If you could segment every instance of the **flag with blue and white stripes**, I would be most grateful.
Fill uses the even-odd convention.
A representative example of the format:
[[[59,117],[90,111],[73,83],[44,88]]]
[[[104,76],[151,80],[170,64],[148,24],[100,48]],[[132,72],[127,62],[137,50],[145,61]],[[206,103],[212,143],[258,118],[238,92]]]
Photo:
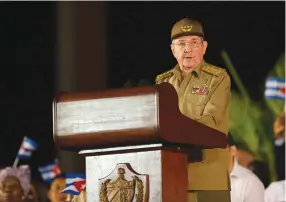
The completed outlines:
[[[32,151],[36,150],[38,146],[38,145],[39,144],[30,138],[26,137],[25,136],[23,140],[20,148],[17,155],[17,158],[21,159],[25,158],[29,158],[32,154]]]
[[[268,99],[276,99],[285,100],[285,77],[284,79],[280,78],[272,77],[268,77],[270,78],[267,78],[266,82],[265,97]]]
[[[54,159],[54,162],[47,164],[38,168],[39,172],[40,171],[42,178],[44,182],[51,182],[55,177],[61,173],[60,167],[59,166],[57,158],[55,161]]]

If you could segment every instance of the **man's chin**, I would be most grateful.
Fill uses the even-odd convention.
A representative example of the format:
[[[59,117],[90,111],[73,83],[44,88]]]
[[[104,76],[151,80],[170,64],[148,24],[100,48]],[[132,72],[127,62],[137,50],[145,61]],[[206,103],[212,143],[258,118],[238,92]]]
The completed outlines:
[[[182,70],[187,73],[191,72],[192,71],[194,67],[190,65],[186,66],[183,66]]]

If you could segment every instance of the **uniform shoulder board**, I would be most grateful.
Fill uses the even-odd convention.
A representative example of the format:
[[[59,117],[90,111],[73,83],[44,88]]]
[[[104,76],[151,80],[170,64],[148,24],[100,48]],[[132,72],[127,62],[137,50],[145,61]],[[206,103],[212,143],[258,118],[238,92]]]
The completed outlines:
[[[217,76],[221,75],[221,74],[226,72],[226,70],[222,68],[207,64],[208,65],[204,65],[202,68],[202,70],[206,72]]]
[[[172,72],[174,71],[170,70],[165,72],[161,74],[160,74],[156,77],[155,82],[157,82],[170,76],[174,73]]]

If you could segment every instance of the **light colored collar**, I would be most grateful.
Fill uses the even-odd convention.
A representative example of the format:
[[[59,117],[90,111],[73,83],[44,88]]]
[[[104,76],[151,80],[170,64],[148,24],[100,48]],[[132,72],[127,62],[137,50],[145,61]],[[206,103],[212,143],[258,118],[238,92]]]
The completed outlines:
[[[275,146],[282,146],[283,145],[285,141],[285,137],[281,137],[281,138],[276,139],[274,143],[275,143]]]
[[[230,174],[231,177],[236,177],[240,175],[240,168],[239,170],[240,165],[238,163],[236,159],[234,161],[234,165],[232,170]]]

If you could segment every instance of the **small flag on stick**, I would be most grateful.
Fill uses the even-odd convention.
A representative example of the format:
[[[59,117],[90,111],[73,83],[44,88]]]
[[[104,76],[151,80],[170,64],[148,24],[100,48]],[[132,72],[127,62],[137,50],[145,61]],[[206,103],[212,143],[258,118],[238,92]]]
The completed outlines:
[[[51,182],[55,177],[61,173],[60,167],[59,166],[57,158],[55,161],[51,163],[44,166],[38,168],[38,169],[41,174],[42,178],[44,182]]]
[[[38,145],[35,141],[30,138],[29,138],[25,136],[23,140],[19,150],[17,154],[16,158],[14,162],[13,167],[17,167],[17,166],[19,159],[26,159],[30,157],[31,157],[32,153],[32,151],[35,151],[37,149]]]

